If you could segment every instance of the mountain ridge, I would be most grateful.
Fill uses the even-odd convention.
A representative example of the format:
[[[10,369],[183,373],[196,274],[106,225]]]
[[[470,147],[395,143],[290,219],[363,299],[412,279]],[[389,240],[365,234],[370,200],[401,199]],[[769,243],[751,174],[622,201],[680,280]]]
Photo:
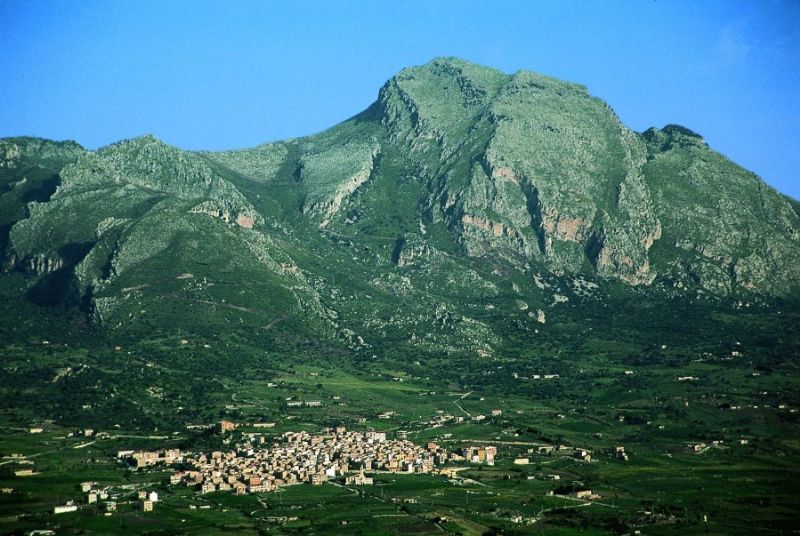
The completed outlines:
[[[637,134],[624,126],[610,107],[582,86],[526,71],[507,74],[449,57],[400,71],[380,88],[377,100],[361,113],[318,134],[232,151],[183,151],[148,135],[91,150],[24,137],[0,140],[4,216],[2,242],[4,269],[28,273],[31,296],[62,304],[80,304],[97,322],[122,329],[154,310],[170,318],[177,313],[169,299],[212,308],[206,322],[221,322],[221,309],[248,312],[241,322],[267,323],[288,315],[313,331],[363,349],[393,326],[430,335],[429,345],[485,351],[498,346],[496,315],[487,316],[477,302],[504,296],[504,280],[513,279],[509,305],[533,330],[548,310],[569,298],[563,285],[608,288],[646,289],[691,300],[765,299],[796,295],[800,278],[800,220],[795,203],[710,148],[698,134],[675,124]],[[259,281],[265,294],[256,296],[246,290],[251,281]],[[46,184],[38,196],[23,193]],[[194,286],[198,278],[215,283]],[[231,290],[220,291],[223,279]]]

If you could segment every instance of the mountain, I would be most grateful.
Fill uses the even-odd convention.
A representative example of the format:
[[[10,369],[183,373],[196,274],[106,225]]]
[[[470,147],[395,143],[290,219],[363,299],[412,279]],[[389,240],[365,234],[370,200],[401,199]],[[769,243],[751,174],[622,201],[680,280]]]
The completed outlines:
[[[698,134],[676,124],[638,134],[625,127],[607,104],[589,94],[585,87],[525,71],[510,75],[450,57],[399,72],[380,89],[377,101],[360,114],[317,135],[228,152],[186,152],[148,136],[89,151],[75,143],[26,138],[0,139],[0,238],[5,276],[24,274],[17,296],[39,305],[77,311],[107,332],[130,336],[181,331],[200,333],[235,326],[253,340],[266,336],[305,337],[367,351],[394,339],[429,352],[465,352],[488,356],[503,346],[514,331],[538,332],[551,318],[604,306],[611,296],[724,304],[757,303],[796,297],[800,280],[800,218],[797,204],[709,147]]]
[[[188,152],[146,135],[91,151],[76,143],[17,137],[0,140],[0,496],[2,533],[293,534],[566,534],[752,534],[756,528],[784,534],[798,530],[800,393],[800,205],[708,147],[700,135],[678,125],[634,133],[584,87],[528,72],[508,74],[447,57],[396,74],[364,112],[319,134],[228,152]],[[153,461],[176,448],[185,456],[178,470],[208,451],[212,464],[246,485],[255,475],[273,483],[312,480],[336,467],[369,472],[377,486],[289,486],[274,492],[233,497],[230,491],[167,484],[164,464],[137,470],[119,457],[127,450]],[[272,471],[263,449],[274,441],[300,450],[340,428],[387,433],[387,442],[365,436],[361,459],[318,449],[313,466],[297,458],[298,471]],[[396,438],[465,456],[449,462],[447,475],[394,473],[392,464],[372,476],[373,454]],[[149,512],[137,507],[143,488],[162,497]],[[497,463],[474,464],[495,446]]]

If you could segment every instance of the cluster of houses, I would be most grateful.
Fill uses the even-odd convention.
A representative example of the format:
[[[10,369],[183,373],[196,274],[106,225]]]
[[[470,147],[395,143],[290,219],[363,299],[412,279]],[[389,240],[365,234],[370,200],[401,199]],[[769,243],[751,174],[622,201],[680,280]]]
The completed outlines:
[[[85,504],[98,506],[105,515],[110,515],[117,510],[119,493],[111,496],[110,487],[106,486],[100,486],[97,482],[87,481],[80,484],[81,492],[85,494]],[[144,491],[140,490],[134,498],[138,498],[139,508],[145,512],[153,511],[153,506],[159,499],[157,491]],[[60,514],[78,511],[79,507],[75,501],[69,501],[65,504],[55,506],[53,510],[53,514]],[[124,502],[131,502],[128,499]]]
[[[472,446],[461,449],[460,454],[455,456],[453,461],[467,461],[473,463],[485,463],[488,465],[494,465],[494,462],[497,451],[495,446]]]
[[[131,450],[119,451],[116,458],[128,460],[131,464],[137,468],[142,468],[160,464],[171,465],[180,462],[183,456],[179,449],[168,449],[160,451],[137,451]]]
[[[592,453],[587,449],[567,446],[565,445],[545,445],[543,446],[539,446],[535,451],[540,455],[546,456],[556,453],[560,455],[569,455],[578,460],[585,462],[592,462]],[[529,449],[529,452],[533,452],[535,449]]]
[[[493,464],[497,450],[492,446],[466,447],[458,453],[449,453],[434,443],[428,443],[424,448],[406,440],[387,438],[385,432],[366,431],[362,432],[347,431],[343,426],[314,436],[307,432],[286,432],[272,446],[265,446],[264,436],[254,436],[231,451],[206,453],[183,453],[177,449],[158,451],[122,451],[117,455],[138,468],[159,464],[179,465],[180,469],[171,475],[170,484],[197,487],[201,493],[220,491],[231,491],[237,494],[271,492],[279,487],[307,482],[313,485],[319,485],[332,478],[344,478],[347,485],[370,485],[373,480],[363,472],[381,471],[411,473],[432,473],[436,465],[460,461]]]
[[[691,443],[686,445],[696,453],[701,454],[712,448],[727,448],[723,446],[725,442],[724,440],[713,440],[710,444],[702,443]],[[740,445],[747,445],[748,443],[747,439],[738,440]]]
[[[520,374],[515,372],[512,376],[516,379],[525,379],[542,380],[542,379],[546,380],[559,379],[561,375],[557,374],[534,374],[529,377],[520,375]]]
[[[454,416],[443,412],[437,412],[437,415],[425,423],[432,428],[437,428],[449,423],[452,424],[462,424],[464,421],[464,417],[460,416]]]
[[[433,418],[425,423],[432,428],[437,428],[447,424],[460,424],[464,423],[465,419],[463,416],[455,416],[443,412],[440,409]],[[475,422],[480,422],[486,420],[488,416],[481,414],[477,415],[470,415],[469,418]],[[491,417],[500,417],[502,414],[502,410],[498,409],[491,409]]]
[[[322,405],[321,400],[307,400],[303,401],[299,400],[289,400],[285,403],[287,407],[321,407]]]
[[[147,512],[152,511],[155,503],[159,500],[157,491],[139,491],[138,494],[142,511]]]
[[[90,428],[86,428],[69,432],[66,437],[94,437],[96,434],[94,429]],[[47,421],[47,424],[31,425],[28,429],[29,434],[40,434],[46,431],[51,431],[52,425],[51,427],[52,421]]]

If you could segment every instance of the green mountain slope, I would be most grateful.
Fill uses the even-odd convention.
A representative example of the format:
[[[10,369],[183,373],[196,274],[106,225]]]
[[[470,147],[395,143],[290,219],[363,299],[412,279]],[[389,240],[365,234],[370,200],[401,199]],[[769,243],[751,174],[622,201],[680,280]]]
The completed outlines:
[[[699,136],[681,127],[669,126],[662,130],[651,129],[644,133],[650,155],[645,169],[648,185],[654,197],[657,216],[663,223],[665,247],[659,253],[659,266],[663,274],[671,274],[678,280],[692,278],[703,286],[725,292],[740,288],[759,289],[764,291],[785,294],[797,289],[800,233],[798,214],[792,207],[792,202],[764,183],[761,179],[708,148]]]
[[[513,331],[536,333],[554,315],[572,315],[586,299],[598,307],[611,294],[685,300],[759,300],[795,296],[800,275],[800,218],[791,201],[708,147],[698,135],[675,125],[638,134],[624,127],[611,109],[580,86],[525,71],[510,75],[448,57],[402,71],[381,88],[376,102],[357,116],[317,135],[231,152],[186,152],[146,136],[89,152],[74,144],[23,138],[0,140],[3,267],[28,274],[26,298],[40,304],[76,306],[105,329],[128,333],[172,329],[201,330],[235,324],[256,335],[270,329],[303,334],[368,351],[391,340],[426,350],[489,355],[506,345]]]

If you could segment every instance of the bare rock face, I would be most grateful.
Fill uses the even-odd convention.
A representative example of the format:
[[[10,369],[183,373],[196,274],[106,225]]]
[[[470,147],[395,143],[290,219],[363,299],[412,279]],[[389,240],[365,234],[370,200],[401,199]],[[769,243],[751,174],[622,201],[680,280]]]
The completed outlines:
[[[767,293],[785,294],[797,289],[800,258],[800,218],[790,202],[756,176],[736,165],[723,156],[709,149],[699,135],[683,127],[668,124],[664,129],[650,129],[641,136],[647,145],[648,157],[644,170],[653,203],[653,209],[660,222],[661,241],[669,245],[669,250],[656,259],[664,275],[685,285],[689,281],[699,281],[703,287],[721,292],[739,289],[749,289]]]
[[[468,256],[502,258],[521,265],[536,261],[555,274],[586,273],[587,265],[598,277],[617,279],[632,285],[651,285],[660,277],[700,280],[701,286],[721,292],[744,288],[783,292],[794,286],[789,279],[798,277],[797,261],[799,218],[787,201],[753,176],[710,150],[700,136],[682,127],[670,126],[638,135],[625,127],[609,107],[580,86],[528,72],[509,75],[446,57],[420,67],[406,69],[383,86],[377,105],[392,142],[403,146],[430,189],[425,205],[430,220],[446,222]],[[767,275],[771,270],[786,274],[774,279]],[[652,252],[659,242],[666,241],[657,255]]]
[[[408,235],[396,242],[393,254],[393,260],[398,268],[408,267],[428,260],[435,255],[435,250],[417,235]]]
[[[243,228],[248,229],[252,229],[255,221],[253,216],[245,213],[237,214],[236,220],[236,224]]]
[[[50,257],[43,254],[39,254],[29,258],[25,263],[25,269],[30,273],[38,275],[46,275],[61,269],[64,265],[64,261],[59,257]]]
[[[196,206],[191,208],[189,212],[195,214],[203,214],[211,217],[220,219],[226,223],[235,224],[244,229],[252,229],[256,221],[257,215],[254,215],[253,211],[246,206],[241,208],[229,203],[220,203],[212,201],[206,201]]]
[[[321,217],[320,227],[327,227],[332,219],[339,211],[348,198],[370,179],[377,159],[380,153],[376,147],[364,159],[357,171],[343,181],[334,184],[332,188],[327,188],[328,192],[321,192],[318,198],[304,207],[304,213],[317,215]],[[314,187],[323,186],[313,182],[317,177],[312,175],[307,181]]]
[[[19,160],[21,156],[21,151],[19,145],[8,140],[7,142],[0,143],[0,167],[12,169],[18,166]]]

